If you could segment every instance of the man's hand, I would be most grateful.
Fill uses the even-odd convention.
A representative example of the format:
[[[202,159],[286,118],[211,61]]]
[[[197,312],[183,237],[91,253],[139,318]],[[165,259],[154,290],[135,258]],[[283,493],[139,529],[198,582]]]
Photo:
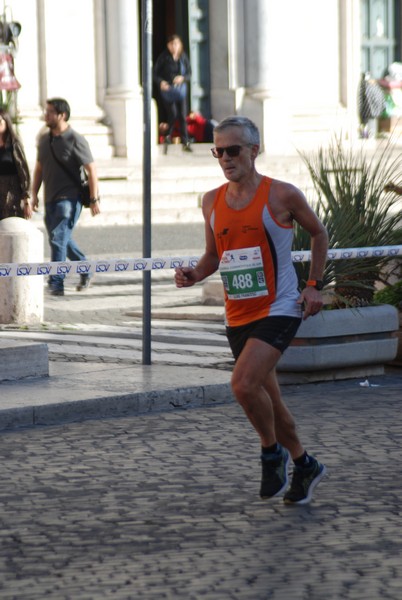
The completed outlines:
[[[304,305],[303,316],[303,320],[307,319],[310,316],[314,316],[320,311],[323,306],[323,301],[322,297],[321,292],[312,287],[313,286],[308,286],[303,289],[297,303],[303,305]]]
[[[38,212],[39,208],[39,200],[36,194],[34,193],[32,193],[32,209],[34,212]]]
[[[190,287],[196,283],[196,280],[194,276],[194,269],[190,267],[184,267],[180,268],[176,268],[175,271],[175,276],[174,276],[176,287],[180,288],[183,287]]]
[[[91,203],[90,206],[91,214],[93,217],[99,214],[100,214],[101,210],[100,209],[100,203],[98,199],[97,202]]]

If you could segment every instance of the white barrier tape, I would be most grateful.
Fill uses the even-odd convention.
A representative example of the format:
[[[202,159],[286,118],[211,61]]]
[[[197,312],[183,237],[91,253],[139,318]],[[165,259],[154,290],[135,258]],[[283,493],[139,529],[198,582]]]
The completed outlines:
[[[395,257],[402,256],[402,245],[398,245],[394,246],[370,247],[338,249],[329,249],[327,255],[328,260],[337,260],[360,259],[375,257],[375,258],[384,257]],[[311,251],[292,251],[292,258],[293,262],[307,262],[311,260]]]
[[[0,278],[40,275],[46,275],[91,274],[95,273],[100,274],[116,272],[120,273],[130,271],[135,271],[137,272],[155,270],[170,269],[188,266],[195,267],[200,257],[163,257],[161,258],[108,259],[84,261],[64,262],[19,263],[0,263]]]
[[[85,261],[63,262],[17,263],[0,263],[0,278],[41,275],[53,275],[86,274],[120,273],[130,271],[138,272],[155,270],[172,269],[178,267],[195,267],[199,260],[196,256],[183,257],[140,258],[128,259],[108,259]],[[373,257],[402,257],[402,246],[386,246],[380,247],[337,249],[328,250],[328,260],[361,259]],[[308,262],[311,258],[311,251],[292,251],[292,262]]]

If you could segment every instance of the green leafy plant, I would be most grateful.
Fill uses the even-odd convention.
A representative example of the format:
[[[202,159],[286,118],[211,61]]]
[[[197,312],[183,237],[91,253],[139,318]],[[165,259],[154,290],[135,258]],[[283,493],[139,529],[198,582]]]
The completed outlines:
[[[391,285],[387,285],[382,289],[377,291],[374,295],[374,304],[389,304],[394,306],[402,311],[402,279],[396,283]]]
[[[316,198],[311,203],[315,211],[328,229],[330,248],[345,248],[376,247],[402,244],[402,221],[401,198],[392,192],[384,192],[384,186],[388,183],[397,181],[402,175],[402,161],[400,151],[396,152],[389,139],[384,146],[380,146],[371,158],[362,149],[357,151],[347,145],[340,139],[336,137],[327,148],[321,148],[313,154],[299,153],[311,177]],[[325,282],[332,294],[334,307],[363,306],[372,304],[377,282],[385,282],[389,275],[386,268],[392,259],[387,256],[377,256],[372,258],[328,261],[325,272]],[[295,250],[309,249],[309,237],[300,227],[296,225],[294,246]],[[308,276],[308,264],[298,264],[297,268],[300,281],[306,280]]]

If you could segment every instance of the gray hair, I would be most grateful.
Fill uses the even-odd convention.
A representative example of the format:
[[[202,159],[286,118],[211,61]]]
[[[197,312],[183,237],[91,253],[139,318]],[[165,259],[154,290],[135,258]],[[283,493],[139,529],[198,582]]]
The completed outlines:
[[[244,132],[247,138],[248,143],[255,145],[260,145],[260,136],[259,131],[257,127],[249,118],[241,116],[236,115],[227,117],[220,122],[214,129],[214,134],[222,132],[229,128],[236,127],[241,128]]]

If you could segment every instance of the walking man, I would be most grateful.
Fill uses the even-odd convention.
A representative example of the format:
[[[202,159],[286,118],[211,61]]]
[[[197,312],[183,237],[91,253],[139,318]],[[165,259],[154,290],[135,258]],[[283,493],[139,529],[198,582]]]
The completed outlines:
[[[84,261],[86,257],[72,238],[72,233],[81,213],[82,205],[80,194],[80,168],[84,167],[87,173],[90,193],[90,208],[92,217],[100,213],[98,193],[98,183],[96,169],[88,143],[84,137],[73,130],[69,125],[70,107],[67,101],[61,98],[53,98],[46,101],[45,121],[49,131],[38,139],[37,156],[33,177],[32,201],[34,210],[39,209],[38,193],[43,181],[44,186],[45,222],[51,249],[51,262],[66,261],[67,258],[73,261]],[[64,296],[64,274],[50,275],[48,283],[51,295]],[[81,273],[77,291],[85,290],[89,285],[89,275]]]
[[[236,362],[231,381],[233,393],[259,436],[261,443],[262,478],[260,492],[261,498],[270,498],[284,493],[284,501],[288,504],[306,504],[311,500],[313,490],[325,474],[326,467],[306,452],[296,432],[295,422],[282,398],[276,374],[276,364],[296,333],[301,321],[319,312],[323,304],[320,292],[328,245],[328,236],[324,226],[312,210],[300,190],[290,184],[264,176],[256,171],[255,162],[259,152],[260,141],[259,132],[254,123],[245,117],[233,116],[225,119],[215,127],[213,156],[218,159],[228,183],[204,194],[202,207],[205,224],[206,249],[195,268],[185,267],[176,269],[175,280],[177,287],[188,287],[206,278],[219,269],[224,286],[227,337]],[[311,262],[309,278],[305,287],[300,293],[291,255],[294,221],[299,223],[311,236]],[[292,482],[288,490],[288,466],[291,457],[294,463]]]

